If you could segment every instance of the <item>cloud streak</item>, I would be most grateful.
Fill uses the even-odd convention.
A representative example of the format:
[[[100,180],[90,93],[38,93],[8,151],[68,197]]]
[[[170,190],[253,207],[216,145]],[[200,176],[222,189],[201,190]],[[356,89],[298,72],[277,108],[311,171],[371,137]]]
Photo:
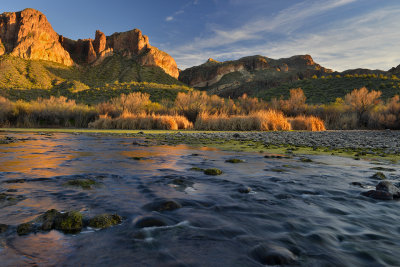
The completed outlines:
[[[355,0],[342,0],[325,2],[306,1],[283,10],[274,17],[255,19],[236,29],[224,30],[214,27],[210,38],[197,38],[188,44],[170,50],[181,68],[185,68],[202,63],[209,57],[223,60],[228,59],[235,59],[245,56],[259,54],[275,58],[286,57],[297,54],[311,54],[317,62],[327,67],[337,70],[342,70],[361,67],[387,69],[400,63],[399,47],[394,44],[400,44],[400,36],[397,32],[400,24],[400,7],[385,7],[347,19],[326,25],[330,27],[310,32],[297,32],[309,19],[339,7],[355,2]],[[272,33],[281,33],[284,37],[277,41],[266,40],[265,36]]]
[[[186,8],[187,8],[192,5],[196,5],[198,4],[198,0],[194,0],[184,5],[177,11],[172,14],[174,15],[168,16],[165,18],[165,21],[168,22],[175,20],[176,16],[177,16],[184,13]]]

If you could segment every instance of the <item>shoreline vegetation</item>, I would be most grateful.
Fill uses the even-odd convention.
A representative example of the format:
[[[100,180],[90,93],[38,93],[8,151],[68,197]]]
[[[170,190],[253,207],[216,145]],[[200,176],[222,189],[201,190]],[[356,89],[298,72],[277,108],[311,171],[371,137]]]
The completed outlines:
[[[178,93],[175,99],[163,99],[158,102],[151,101],[149,94],[136,92],[113,98],[109,101],[93,105],[80,104],[63,96],[58,97],[40,98],[28,102],[20,100],[14,102],[0,96],[0,127],[21,127],[25,128],[50,127],[72,127],[79,128],[147,130],[151,129],[168,130],[204,130],[237,131],[283,131],[294,130],[323,131],[327,129],[336,130],[367,129],[400,129],[400,97],[397,95],[385,101],[380,99],[381,91],[369,91],[364,87],[355,90],[341,98],[337,98],[335,103],[316,105],[307,104],[304,92],[299,88],[290,90],[290,95],[288,99],[273,99],[269,102],[244,95],[235,100],[222,98],[215,95],[208,95],[204,92],[196,91]]]
[[[271,131],[267,132],[251,131],[244,132],[236,131],[202,131],[184,130],[180,131],[162,130],[137,130],[71,129],[60,128],[56,129],[46,128],[0,128],[0,134],[23,133],[34,133],[49,136],[58,133],[107,135],[128,137],[133,139],[132,145],[139,146],[168,145],[173,146],[182,145],[195,148],[206,149],[215,149],[229,151],[261,153],[271,157],[282,158],[305,155],[321,155],[347,157],[357,160],[361,159],[394,162],[400,162],[400,131],[387,131],[377,130],[373,131],[359,130],[330,130],[322,132],[296,131],[275,132]],[[18,141],[12,137],[5,136],[3,140],[0,136],[0,144]]]

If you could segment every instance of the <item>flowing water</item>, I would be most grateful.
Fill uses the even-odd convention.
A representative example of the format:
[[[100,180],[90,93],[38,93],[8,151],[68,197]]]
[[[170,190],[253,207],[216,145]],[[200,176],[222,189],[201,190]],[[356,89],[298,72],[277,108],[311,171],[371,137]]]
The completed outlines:
[[[0,223],[10,225],[9,230],[0,235],[0,266],[238,266],[262,266],[263,251],[257,250],[261,245],[278,247],[296,259],[291,263],[303,266],[400,266],[400,201],[376,201],[359,194],[378,184],[371,177],[378,163],[331,156],[310,156],[313,162],[302,162],[298,158],[265,158],[259,153],[229,152],[183,146],[136,146],[131,137],[88,134],[55,134],[50,136],[35,134],[6,134],[26,141],[0,145],[0,192],[12,195],[19,200],[8,205],[0,204]],[[116,213],[124,217],[123,223],[101,231],[85,227],[80,234],[65,234],[55,230],[18,236],[15,230],[17,225],[31,220],[52,208],[62,211],[77,210],[87,217],[104,213]],[[161,199],[171,199],[183,205],[179,210],[155,212],[142,207]],[[68,180],[87,177],[98,181],[101,185],[90,190],[64,185]],[[155,216],[168,225],[159,227],[138,228],[134,223],[146,216]],[[222,169],[223,175],[209,176],[202,172],[191,170],[192,167]],[[393,164],[387,164],[395,170],[385,173],[394,184],[399,180],[399,168]],[[224,161],[233,158],[243,159],[244,163],[232,164]],[[360,182],[364,188],[352,185],[351,182]],[[251,187],[250,193],[239,189]]]

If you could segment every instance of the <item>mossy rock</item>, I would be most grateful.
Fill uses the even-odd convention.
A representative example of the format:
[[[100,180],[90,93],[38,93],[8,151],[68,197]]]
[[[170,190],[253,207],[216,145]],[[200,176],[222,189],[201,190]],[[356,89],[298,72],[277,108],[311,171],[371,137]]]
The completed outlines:
[[[80,187],[83,189],[91,189],[95,186],[99,185],[99,183],[92,179],[73,179],[75,180],[71,180],[65,183],[65,185],[69,186],[73,186]]]
[[[380,172],[376,172],[371,178],[380,180],[384,180],[386,179],[386,175],[384,173]]]
[[[82,214],[79,212],[75,211],[71,211],[59,215],[55,218],[54,225],[56,230],[60,230],[65,232],[68,233],[73,233],[80,232],[83,226]]]
[[[93,218],[89,220],[89,225],[90,227],[102,229],[110,227],[121,223],[122,221],[122,217],[116,214],[101,214],[103,215],[98,215]]]
[[[49,231],[55,228],[55,221],[57,217],[62,216],[62,214],[56,210],[55,209],[51,209],[51,210],[46,211],[46,213],[38,217],[35,221],[42,223],[41,229],[45,231]]]
[[[27,222],[29,223],[25,223],[18,225],[17,230],[17,234],[20,235],[27,235],[35,230],[34,224],[31,222]]]
[[[223,172],[219,169],[215,168],[212,168],[204,170],[204,174],[209,175],[221,175]]]
[[[244,163],[245,161],[240,159],[234,158],[226,160],[227,163]]]

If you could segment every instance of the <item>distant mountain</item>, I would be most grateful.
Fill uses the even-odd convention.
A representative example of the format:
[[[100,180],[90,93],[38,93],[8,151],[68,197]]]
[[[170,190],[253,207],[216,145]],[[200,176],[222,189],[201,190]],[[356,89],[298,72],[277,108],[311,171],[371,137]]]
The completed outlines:
[[[140,30],[136,29],[127,32],[119,33],[115,33],[110,36],[105,36],[101,31],[96,31],[95,39],[72,40],[57,34],[53,29],[44,14],[34,9],[26,9],[19,12],[8,12],[0,15],[0,55],[9,55],[25,59],[34,60],[41,60],[59,63],[68,66],[95,66],[101,64],[105,59],[114,55],[121,55],[123,59],[131,59],[141,66],[159,67],[167,74],[178,79],[179,72],[175,60],[166,53],[150,45],[147,36],[143,35]]]
[[[325,68],[314,62],[311,56],[307,55],[300,55],[276,60],[270,58],[257,55],[243,58],[233,61],[220,62],[210,59],[205,63],[199,66],[188,68],[180,73],[179,80],[195,88],[204,89],[216,94],[227,97],[238,97],[244,93],[255,94],[250,90],[267,89],[276,86],[282,83],[293,81],[300,79],[310,78],[314,75],[319,76],[332,73],[332,70]]]
[[[311,96],[311,101],[317,103],[323,103],[333,101],[338,97],[342,97],[347,93],[355,88],[366,86],[370,89],[391,91],[383,96],[391,96],[396,93],[400,93],[400,83],[395,78],[392,82],[391,76],[400,73],[400,65],[396,68],[387,71],[363,69],[356,69],[339,72],[323,67],[315,62],[310,55],[299,55],[288,58],[274,59],[257,55],[257,56],[244,57],[238,60],[222,62],[210,59],[204,64],[186,69],[180,73],[179,80],[189,85],[201,90],[205,90],[211,93],[226,97],[237,98],[245,93],[251,96],[261,97],[269,100],[274,97],[278,98],[282,95],[287,96],[290,88],[305,87],[306,95]],[[336,81],[334,84],[332,80]]]

